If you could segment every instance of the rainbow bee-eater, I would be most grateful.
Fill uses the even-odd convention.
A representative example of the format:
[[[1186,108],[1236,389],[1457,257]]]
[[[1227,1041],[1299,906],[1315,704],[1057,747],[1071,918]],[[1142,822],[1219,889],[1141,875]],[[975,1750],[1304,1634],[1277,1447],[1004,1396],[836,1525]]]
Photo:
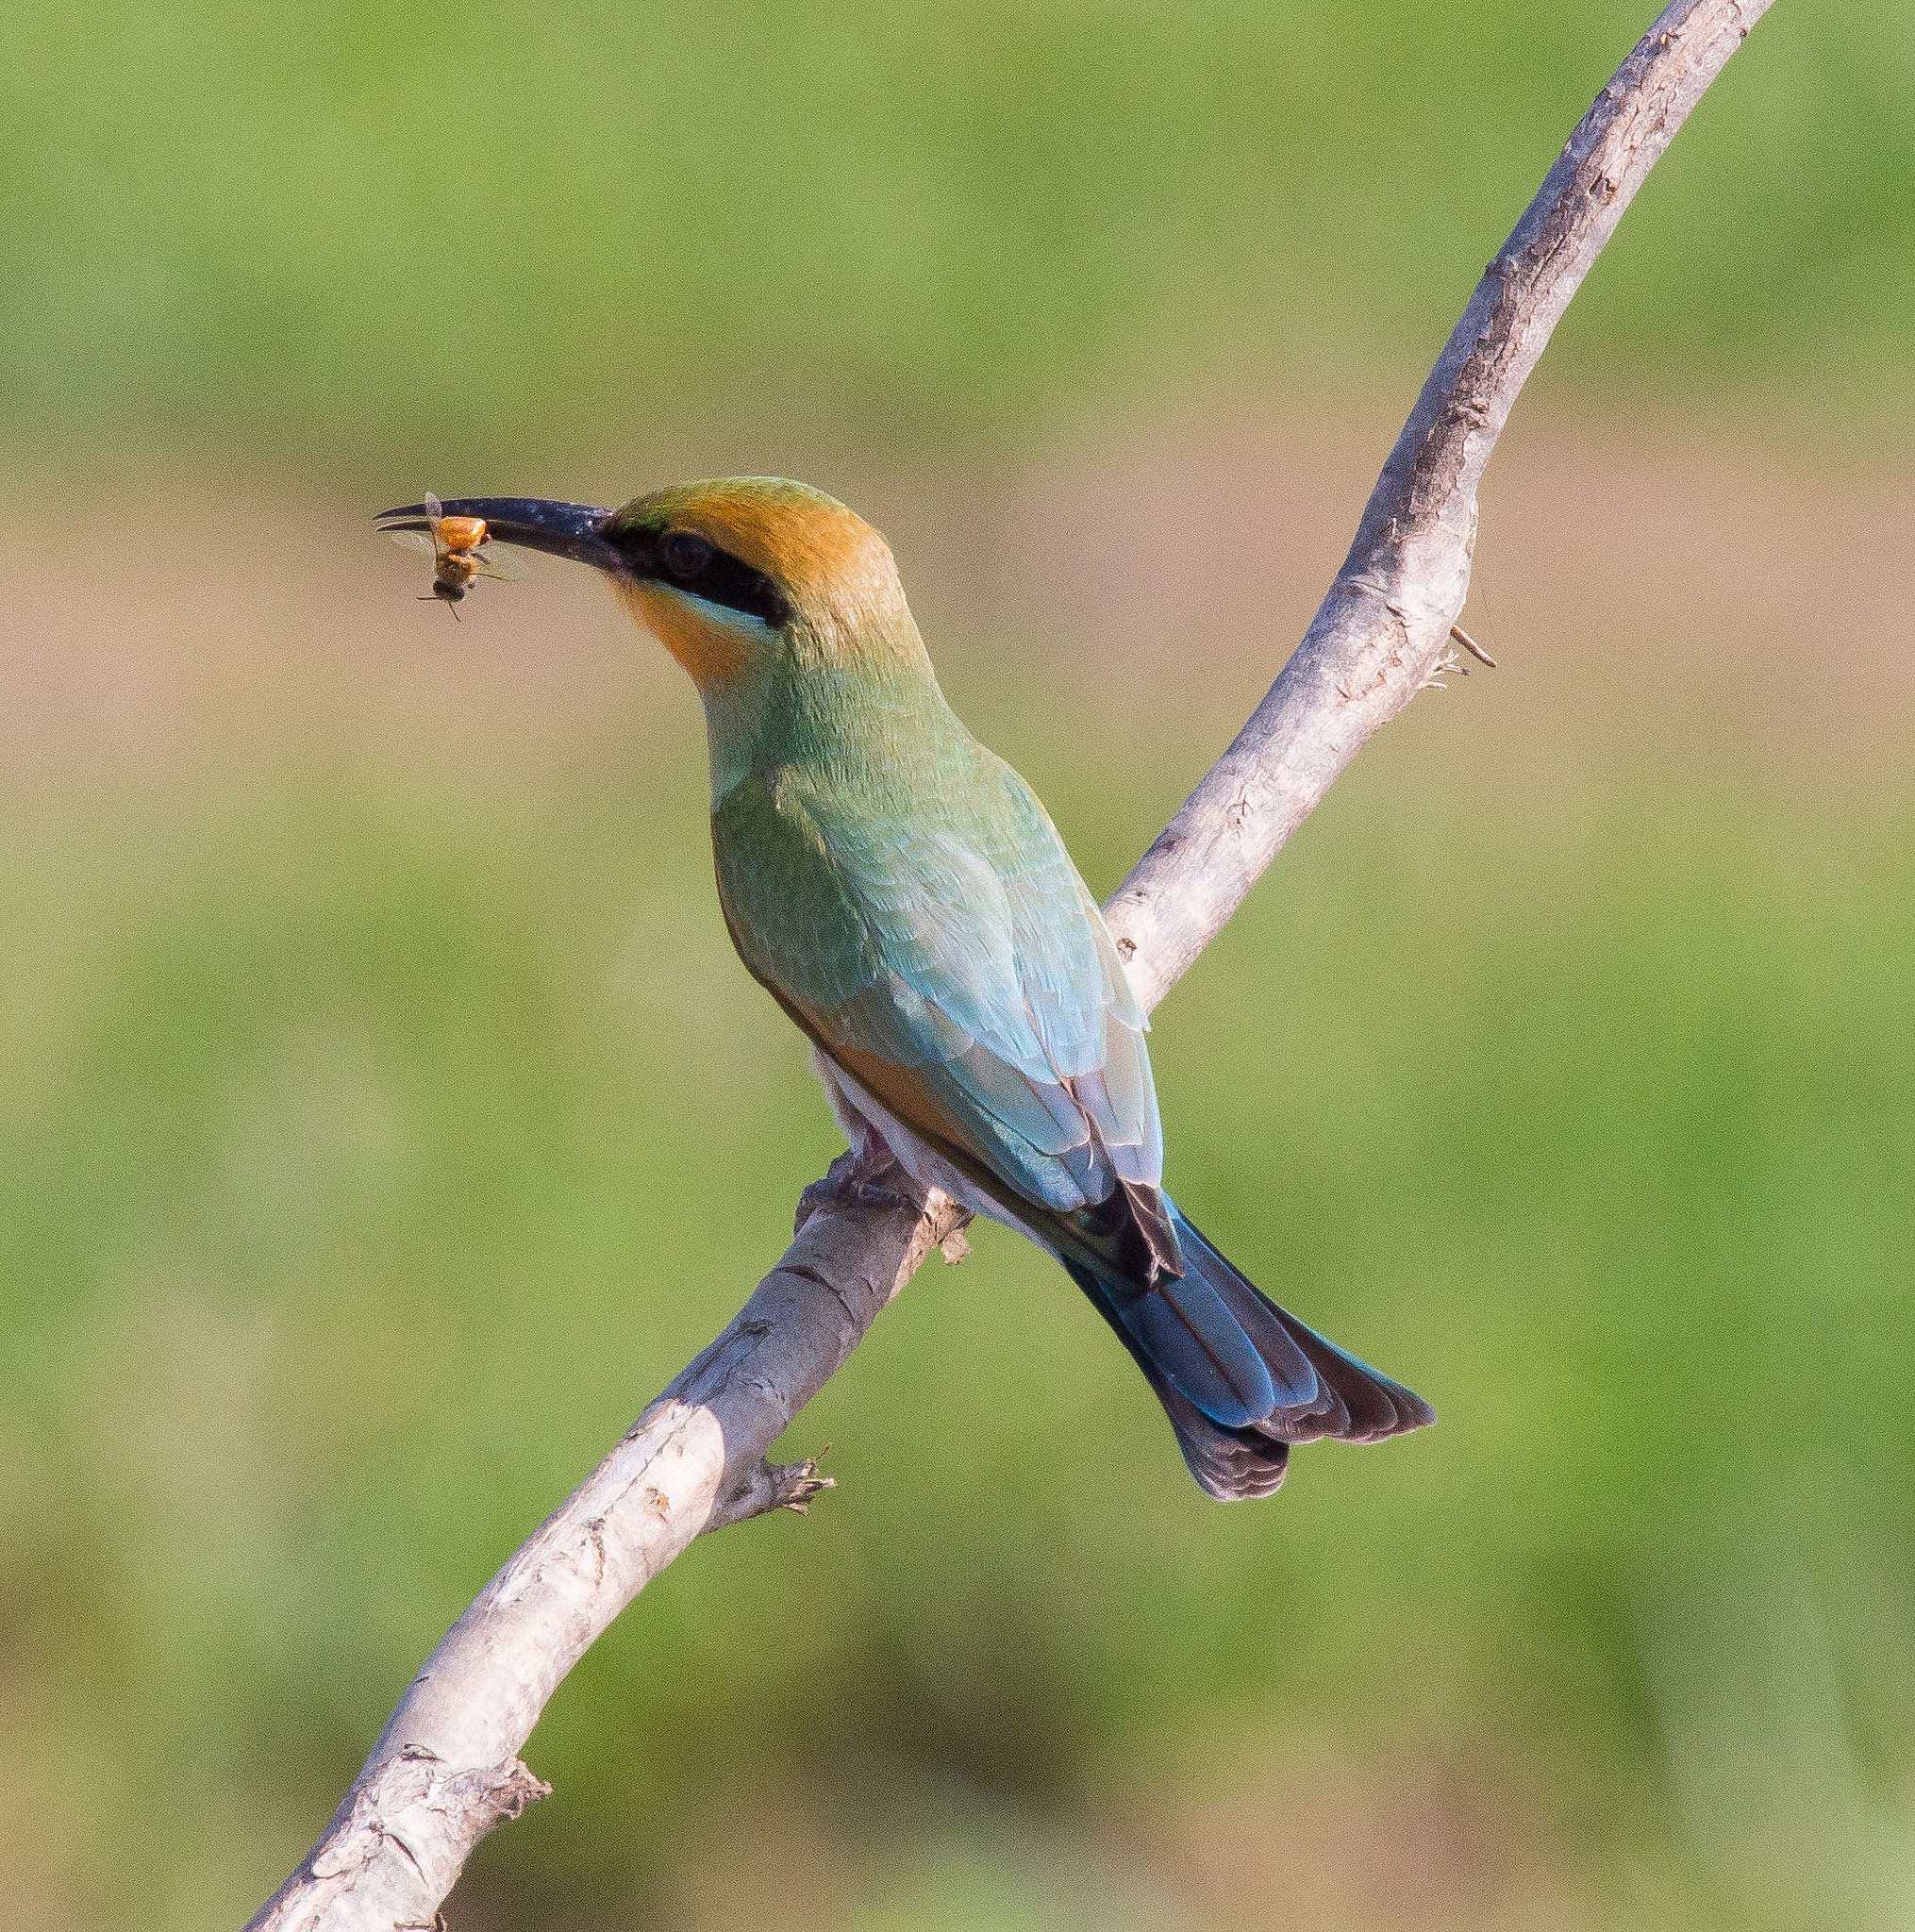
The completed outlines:
[[[741,960],[808,1038],[834,1111],[861,1159],[895,1158],[920,1189],[939,1188],[1054,1254],[1130,1351],[1165,1408],[1191,1474],[1210,1495],[1230,1500],[1274,1491],[1292,1444],[1323,1438],[1374,1441],[1434,1420],[1422,1399],[1333,1345],[1267,1298],[1197,1231],[1162,1189],[1162,1141],[1142,1012],[1099,910],[1045,810],[1021,776],[971,735],[945,702],[881,533],[831,496],[785,479],[736,478],[664,488],[615,510],[535,499],[467,499],[441,505],[441,516],[482,518],[490,537],[589,563],[605,573],[630,612],[691,675],[707,716],[717,890]],[[424,529],[424,505],[384,513],[385,529]]]

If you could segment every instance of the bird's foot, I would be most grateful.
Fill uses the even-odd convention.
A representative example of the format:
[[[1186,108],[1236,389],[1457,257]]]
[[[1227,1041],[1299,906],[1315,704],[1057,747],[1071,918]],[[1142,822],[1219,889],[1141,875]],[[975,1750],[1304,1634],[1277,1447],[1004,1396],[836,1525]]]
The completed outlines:
[[[881,1138],[874,1133],[860,1135],[858,1144],[835,1160],[825,1176],[808,1185],[801,1193],[795,1217],[794,1235],[822,1208],[844,1204],[885,1208],[899,1206],[922,1206],[914,1185]]]
[[[973,1217],[971,1211],[939,1188],[924,1190],[894,1158],[880,1135],[867,1130],[853,1148],[838,1158],[824,1177],[808,1185],[801,1193],[795,1218],[794,1236],[823,1208],[850,1205],[886,1210],[902,1207],[914,1208],[920,1216],[916,1253],[921,1259],[937,1246],[947,1265],[958,1265],[971,1251],[964,1230]]]

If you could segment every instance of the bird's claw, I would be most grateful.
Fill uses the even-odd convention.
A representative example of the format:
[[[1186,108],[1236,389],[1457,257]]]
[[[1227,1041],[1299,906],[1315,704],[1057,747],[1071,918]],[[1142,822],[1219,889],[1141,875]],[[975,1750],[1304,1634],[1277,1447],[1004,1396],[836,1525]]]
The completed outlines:
[[[825,1208],[845,1205],[887,1208],[901,1206],[921,1206],[908,1175],[881,1139],[874,1135],[861,1136],[858,1145],[837,1158],[824,1176],[806,1186],[800,1196],[794,1222],[794,1233],[801,1231],[813,1215]]]

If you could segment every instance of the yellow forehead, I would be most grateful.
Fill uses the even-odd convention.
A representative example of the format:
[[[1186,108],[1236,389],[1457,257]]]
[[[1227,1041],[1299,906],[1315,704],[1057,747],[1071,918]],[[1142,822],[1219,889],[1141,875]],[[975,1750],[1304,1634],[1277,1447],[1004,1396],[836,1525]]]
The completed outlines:
[[[882,535],[848,507],[809,486],[774,478],[728,478],[673,486],[629,505],[620,518],[696,532],[803,600],[869,590],[892,576],[891,556]]]

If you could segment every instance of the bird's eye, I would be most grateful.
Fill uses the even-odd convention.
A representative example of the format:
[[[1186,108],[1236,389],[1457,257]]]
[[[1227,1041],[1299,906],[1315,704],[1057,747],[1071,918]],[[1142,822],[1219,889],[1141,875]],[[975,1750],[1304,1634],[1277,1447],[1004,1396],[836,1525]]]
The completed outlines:
[[[666,568],[672,575],[682,580],[698,575],[709,563],[713,555],[713,545],[706,539],[692,531],[676,530],[666,532],[660,541],[659,554]]]

